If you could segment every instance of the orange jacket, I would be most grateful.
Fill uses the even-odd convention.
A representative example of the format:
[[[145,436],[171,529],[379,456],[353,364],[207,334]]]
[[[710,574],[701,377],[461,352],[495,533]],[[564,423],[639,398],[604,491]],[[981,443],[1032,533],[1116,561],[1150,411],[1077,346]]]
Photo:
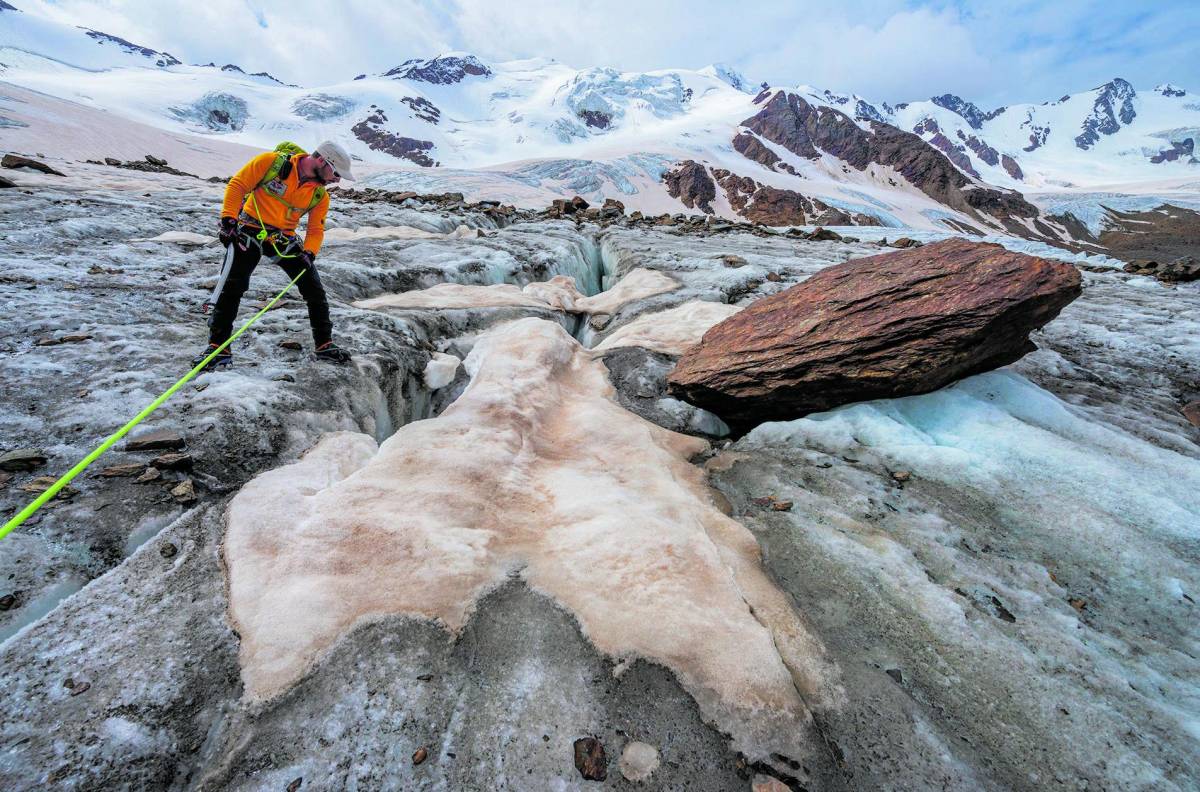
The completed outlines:
[[[311,202],[319,183],[312,180],[300,185],[298,161],[305,155],[293,155],[291,172],[284,181],[282,201],[265,188],[255,189],[276,159],[276,152],[266,152],[254,157],[231,178],[226,188],[221,217],[236,217],[241,212],[257,221],[290,234],[295,232],[303,211]],[[315,255],[320,249],[324,233],[324,224],[329,204],[329,196],[327,192],[324,198],[309,212],[303,248]]]

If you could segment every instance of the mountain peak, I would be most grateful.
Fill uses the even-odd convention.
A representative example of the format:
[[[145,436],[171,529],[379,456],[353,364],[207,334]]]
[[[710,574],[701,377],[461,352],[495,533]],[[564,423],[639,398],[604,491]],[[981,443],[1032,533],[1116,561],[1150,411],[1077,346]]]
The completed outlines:
[[[1120,130],[1122,124],[1130,124],[1137,115],[1133,103],[1137,93],[1129,82],[1118,77],[1096,89],[1096,97],[1092,111],[1082,124],[1082,133],[1075,138],[1077,147],[1086,151],[1099,140],[1101,135],[1111,135]]]
[[[180,61],[168,53],[154,50],[150,48],[135,44],[117,36],[86,28],[82,28],[87,36],[102,44],[108,43],[116,45],[129,54],[138,54],[150,59],[155,59],[157,66],[164,67],[180,65]]]
[[[753,89],[741,74],[728,65],[721,63],[715,63],[698,70],[701,75],[713,77],[729,85],[739,91],[747,93],[754,93]]]
[[[978,130],[982,128],[984,121],[988,120],[988,116],[979,109],[976,105],[953,94],[949,94],[933,97],[929,100],[934,104],[957,114],[966,120],[972,129]]]
[[[0,11],[20,11],[18,9],[4,1],[5,0],[0,0]]]
[[[1154,88],[1155,92],[1167,97],[1182,97],[1186,95],[1186,91],[1179,87],[1169,83],[1163,83]]]
[[[383,76],[438,84],[452,84],[460,82],[470,76],[492,76],[492,71],[475,56],[467,53],[453,52],[443,54],[431,59],[411,59],[383,74]]]

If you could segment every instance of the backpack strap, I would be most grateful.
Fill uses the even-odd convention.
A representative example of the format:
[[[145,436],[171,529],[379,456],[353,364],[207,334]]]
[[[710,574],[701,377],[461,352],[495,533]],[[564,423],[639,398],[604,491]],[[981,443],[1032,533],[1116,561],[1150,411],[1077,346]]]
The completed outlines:
[[[275,179],[286,180],[289,176],[293,168],[292,155],[286,152],[278,152],[273,162],[252,193],[262,188],[268,183]],[[318,186],[314,191],[312,198],[307,208],[303,208],[291,205],[280,197],[272,195],[271,197],[287,206],[289,210],[299,212],[300,216],[305,215],[318,205],[327,195],[327,189],[323,186]]]

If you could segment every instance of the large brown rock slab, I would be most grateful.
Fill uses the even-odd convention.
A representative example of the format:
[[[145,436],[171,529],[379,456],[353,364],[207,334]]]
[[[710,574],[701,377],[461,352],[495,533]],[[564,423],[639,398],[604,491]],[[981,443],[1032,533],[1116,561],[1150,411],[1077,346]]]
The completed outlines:
[[[907,250],[860,259],[825,269],[803,283],[760,301],[711,328],[698,344],[684,353],[668,380],[671,394],[714,412],[734,428],[745,429],[768,420],[787,420],[855,401],[904,396],[932,391],[964,377],[1006,365],[1035,349],[1028,334],[1046,324],[1081,293],[1081,277],[1074,266],[1008,251],[999,245],[952,239]]]

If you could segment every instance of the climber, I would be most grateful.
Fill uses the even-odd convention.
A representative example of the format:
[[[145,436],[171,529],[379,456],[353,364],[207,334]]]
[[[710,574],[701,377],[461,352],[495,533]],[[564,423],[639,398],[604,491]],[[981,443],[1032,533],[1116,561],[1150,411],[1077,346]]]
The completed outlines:
[[[314,262],[322,242],[330,197],[325,186],[352,177],[349,153],[337,143],[325,140],[309,155],[293,143],[283,143],[275,150],[255,156],[231,178],[226,188],[219,228],[219,239],[227,250],[221,274],[208,305],[212,305],[209,346],[192,361],[195,367],[229,338],[241,298],[248,287],[250,277],[265,252],[292,278],[305,271],[296,284],[306,302],[317,358],[340,363],[350,360],[350,354],[333,342],[329,305]],[[207,369],[231,364],[231,352],[228,346],[209,362]],[[308,214],[305,237],[301,243],[295,233],[301,217]]]

